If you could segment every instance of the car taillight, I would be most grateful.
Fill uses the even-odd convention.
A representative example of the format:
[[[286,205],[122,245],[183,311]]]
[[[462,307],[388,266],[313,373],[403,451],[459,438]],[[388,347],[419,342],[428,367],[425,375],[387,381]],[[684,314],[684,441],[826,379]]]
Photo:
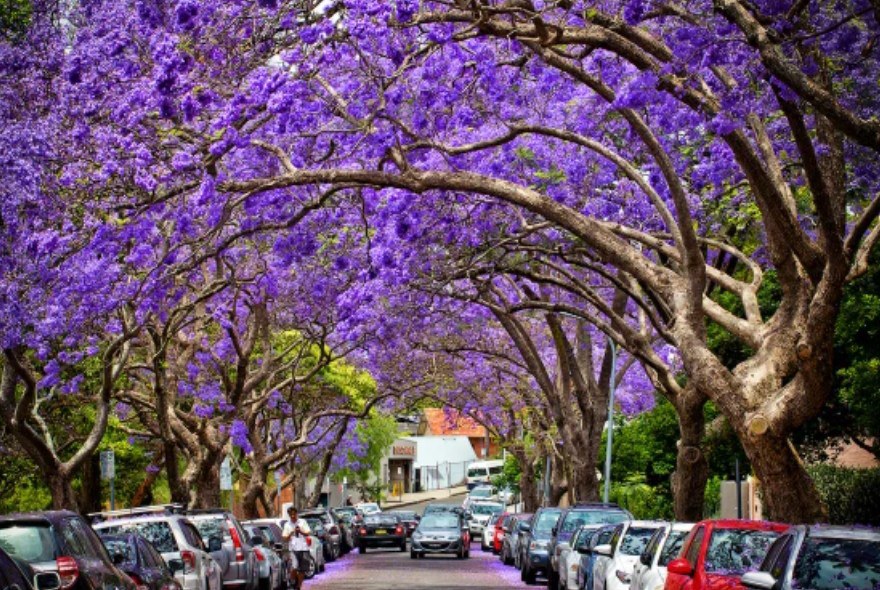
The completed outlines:
[[[335,525],[333,525],[329,530],[330,534],[334,535],[338,535],[339,534],[339,530],[337,526]]]
[[[364,535],[368,534],[367,533],[367,529],[363,527],[359,529],[359,534]]]
[[[184,550],[180,552],[180,557],[184,564],[184,568],[183,573],[188,574],[194,572],[196,568],[196,556],[194,552],[188,550]]]
[[[235,561],[244,561],[245,557],[241,538],[237,530],[233,524],[229,521],[229,532],[232,539],[233,544],[235,551]]]
[[[396,534],[398,535],[402,535],[404,531],[401,525],[398,525],[396,528]]]
[[[64,556],[57,558],[56,563],[59,576],[61,580],[61,588],[65,590],[73,586],[79,575],[79,570],[78,565],[75,559],[71,557]]]
[[[129,573],[128,576],[130,577],[137,587],[137,590],[149,590],[148,586],[144,584],[140,577],[133,573]]]
[[[312,540],[311,536],[307,536],[306,539],[306,543],[308,547],[311,547],[312,545]]]

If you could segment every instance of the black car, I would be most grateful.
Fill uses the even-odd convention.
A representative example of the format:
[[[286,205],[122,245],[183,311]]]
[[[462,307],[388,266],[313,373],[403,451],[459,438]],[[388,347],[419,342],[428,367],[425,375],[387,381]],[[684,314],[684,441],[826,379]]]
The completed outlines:
[[[172,560],[172,563],[167,565],[162,557],[150,543],[138,534],[124,534],[122,535],[100,535],[101,540],[114,563],[135,582],[139,590],[181,590],[181,586],[174,578],[174,573],[184,569],[184,564],[182,560]]]
[[[0,516],[0,547],[15,558],[27,562],[36,573],[55,572],[60,576],[62,587],[66,590],[100,590],[110,587],[127,590],[137,590],[137,586],[129,577],[114,565],[97,535],[80,515],[70,511],[48,511]]]
[[[391,513],[382,512],[364,516],[358,531],[357,541],[359,552],[363,554],[370,547],[395,547],[402,551],[407,551],[407,532],[399,517]]]
[[[27,563],[12,557],[0,547],[0,588],[12,589],[17,587],[21,590],[59,590],[61,586],[61,580],[57,573],[51,572],[46,572],[35,574],[32,568]]]
[[[562,550],[566,547],[574,533],[584,525],[595,525],[616,524],[627,521],[632,519],[632,515],[627,511],[612,503],[580,503],[572,507],[564,509],[560,515],[557,525],[551,529],[551,537],[548,545],[549,565],[547,572],[549,590],[557,590],[560,576],[558,569],[559,558]]]
[[[461,514],[450,511],[435,511],[424,515],[412,536],[410,554],[411,559],[422,558],[429,554],[453,554],[460,559],[469,558],[469,532],[466,522]]]
[[[393,510],[395,511],[389,511],[388,514],[392,514],[399,517],[407,533],[407,536],[410,537],[417,527],[421,517],[414,511]]]
[[[553,529],[556,525],[562,512],[561,508],[548,507],[538,508],[530,523],[520,523],[519,528],[522,533],[520,541],[521,559],[521,580],[527,583],[534,583],[539,572],[546,573],[550,568],[549,549],[553,533]]]

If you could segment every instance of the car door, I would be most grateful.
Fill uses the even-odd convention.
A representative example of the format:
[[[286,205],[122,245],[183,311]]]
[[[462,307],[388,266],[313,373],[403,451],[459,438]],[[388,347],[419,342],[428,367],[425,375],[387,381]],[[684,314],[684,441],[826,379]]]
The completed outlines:
[[[663,526],[655,531],[634,567],[631,583],[631,590],[642,590],[644,586],[643,580],[654,562],[655,558],[664,539],[669,530],[669,526]]]
[[[4,552],[0,549],[0,590],[31,590],[31,584],[13,560]]]
[[[685,550],[683,556],[694,569],[695,575],[699,564],[699,559],[700,553],[706,533],[706,527],[700,524],[691,534]],[[665,590],[689,590],[694,587],[694,576],[687,576],[680,574],[676,574],[669,572],[667,575],[667,580]]]

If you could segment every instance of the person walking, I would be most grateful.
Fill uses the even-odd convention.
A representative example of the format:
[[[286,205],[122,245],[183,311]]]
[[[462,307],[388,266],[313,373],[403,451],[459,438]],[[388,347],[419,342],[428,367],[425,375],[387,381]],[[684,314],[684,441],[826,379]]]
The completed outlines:
[[[295,590],[302,590],[305,575],[309,568],[311,557],[308,544],[306,538],[312,533],[306,520],[299,518],[297,509],[292,506],[288,510],[289,521],[285,524],[282,534],[282,538],[289,543],[290,552],[294,555],[297,564],[290,570],[290,580]]]

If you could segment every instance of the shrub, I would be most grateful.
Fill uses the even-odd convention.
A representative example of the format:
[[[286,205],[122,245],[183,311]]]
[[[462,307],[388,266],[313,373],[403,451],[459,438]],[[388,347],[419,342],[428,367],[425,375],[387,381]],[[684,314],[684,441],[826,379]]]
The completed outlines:
[[[858,524],[880,526],[880,469],[852,469],[826,465],[812,465],[808,469],[828,510],[830,524]]]

